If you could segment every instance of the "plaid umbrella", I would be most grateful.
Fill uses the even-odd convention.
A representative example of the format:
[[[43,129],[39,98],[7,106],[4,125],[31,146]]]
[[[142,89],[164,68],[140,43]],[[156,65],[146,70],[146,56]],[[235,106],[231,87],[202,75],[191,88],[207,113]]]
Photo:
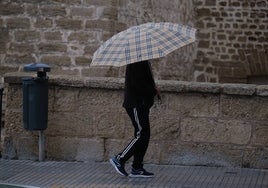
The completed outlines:
[[[185,26],[183,25],[164,22],[160,23],[148,23],[137,26],[134,26],[115,35],[111,38],[102,44],[93,55],[93,59],[91,65],[101,65],[122,66],[128,64],[151,59],[158,58],[162,57],[179,48],[189,44],[195,41],[195,35],[196,29],[189,26]]]

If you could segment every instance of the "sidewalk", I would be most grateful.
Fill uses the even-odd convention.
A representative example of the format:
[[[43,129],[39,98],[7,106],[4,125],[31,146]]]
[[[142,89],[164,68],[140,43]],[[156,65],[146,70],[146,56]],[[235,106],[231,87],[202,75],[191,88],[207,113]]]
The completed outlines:
[[[193,188],[268,188],[268,169],[266,170],[238,168],[214,167],[185,166],[167,165],[146,165],[146,169],[155,173],[155,178],[132,178],[119,176],[109,163],[94,163],[72,162],[61,162],[49,161],[41,162],[14,160],[4,160],[0,159],[0,188],[22,187],[20,186],[8,186],[3,184],[24,185],[38,187],[50,187],[54,188],[73,187],[81,187],[85,188],[89,187],[96,188],[108,187],[113,188],[120,187],[124,188],[129,187],[137,188],[153,187],[158,188],[162,187]],[[125,168],[129,171],[130,167],[128,164]]]

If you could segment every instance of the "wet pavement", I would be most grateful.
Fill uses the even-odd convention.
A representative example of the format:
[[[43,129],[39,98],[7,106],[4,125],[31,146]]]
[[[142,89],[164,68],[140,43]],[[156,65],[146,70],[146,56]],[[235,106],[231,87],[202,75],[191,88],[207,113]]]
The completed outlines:
[[[47,161],[43,162],[18,160],[6,160],[0,159],[0,188],[31,187],[50,187],[52,188],[75,187],[88,188],[86,187],[99,188],[105,187],[114,188],[120,187],[125,188],[133,187],[134,188],[142,188],[153,187],[158,188],[163,187],[167,188],[171,187],[182,188],[268,188],[268,169],[254,169],[240,168],[218,167],[190,166],[166,165],[158,165],[146,164],[145,166],[147,170],[155,173],[155,177],[151,178],[137,178],[123,177],[116,173],[112,166],[108,163],[72,162],[67,162]],[[126,170],[130,171],[130,166],[126,164]]]

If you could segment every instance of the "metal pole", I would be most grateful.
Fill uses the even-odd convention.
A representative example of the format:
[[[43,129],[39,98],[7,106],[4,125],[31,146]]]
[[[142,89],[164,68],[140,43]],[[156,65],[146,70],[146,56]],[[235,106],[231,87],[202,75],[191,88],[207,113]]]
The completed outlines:
[[[45,139],[44,132],[42,129],[40,132],[39,130],[39,159],[40,163],[42,161],[44,161],[45,157],[45,152],[44,150],[45,146],[44,148],[45,143]]]

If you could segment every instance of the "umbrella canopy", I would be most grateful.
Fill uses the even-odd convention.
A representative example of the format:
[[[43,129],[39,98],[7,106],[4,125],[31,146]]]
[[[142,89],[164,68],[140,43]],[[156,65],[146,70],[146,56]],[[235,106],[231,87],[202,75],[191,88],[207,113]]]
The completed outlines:
[[[183,25],[164,22],[160,23],[148,23],[137,26],[134,26],[115,35],[111,38],[102,44],[93,55],[92,66],[97,65],[120,66],[141,61],[162,57],[179,48],[189,44],[195,41],[195,37],[196,29],[192,27]]]

